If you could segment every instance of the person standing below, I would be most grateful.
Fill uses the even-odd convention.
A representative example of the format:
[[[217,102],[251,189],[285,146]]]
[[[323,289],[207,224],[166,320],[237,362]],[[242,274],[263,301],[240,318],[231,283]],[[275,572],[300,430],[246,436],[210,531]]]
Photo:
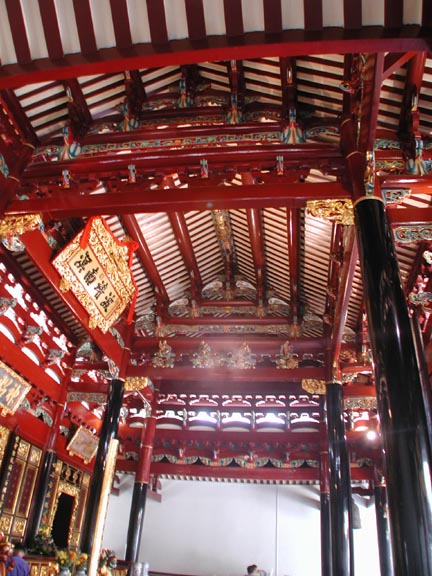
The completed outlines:
[[[253,564],[247,567],[247,574],[248,576],[250,575],[259,576],[257,575],[265,576],[266,574],[267,573],[263,570],[258,569],[257,565],[255,564]]]
[[[26,553],[25,547],[21,544],[16,544],[14,547],[13,554],[7,563],[7,576],[30,576],[30,568],[28,563],[23,558]]]

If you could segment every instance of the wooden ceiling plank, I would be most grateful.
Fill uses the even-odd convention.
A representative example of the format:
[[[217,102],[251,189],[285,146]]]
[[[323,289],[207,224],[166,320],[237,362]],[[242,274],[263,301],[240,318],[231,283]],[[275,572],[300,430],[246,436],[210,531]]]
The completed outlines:
[[[387,52],[430,51],[428,36],[422,28],[415,32],[412,28],[400,30],[397,36],[379,37],[372,35],[370,29],[363,29],[359,31],[342,31],[328,28],[315,32],[313,41],[307,36],[307,32],[301,30],[285,31],[279,36],[280,42],[270,41],[268,36],[260,32],[247,33],[236,39],[229,37],[209,37],[198,47],[187,39],[172,41],[165,47],[161,48],[161,43],[135,45],[129,50],[120,50],[116,48],[101,49],[92,55],[91,49],[97,47],[90,40],[94,35],[93,27],[87,35],[82,21],[79,27],[80,41],[85,43],[81,54],[69,54],[64,58],[54,62],[48,58],[39,58],[37,67],[22,66],[21,63],[5,65],[0,69],[0,89],[81,76],[122,72],[126,69],[138,69],[197,63],[208,61],[224,61],[232,59],[234,51],[237,60],[263,57],[297,56],[309,53],[332,54],[336,53],[369,52]],[[73,0],[84,8],[88,0]],[[156,6],[157,0],[151,0],[151,7]]]
[[[347,29],[351,29],[356,30],[361,28],[362,24],[362,0],[344,0],[344,27]]]
[[[122,50],[130,48],[133,44],[129,22],[129,17],[128,13],[127,0],[110,0],[110,5],[115,37],[117,47]]]
[[[278,34],[282,32],[282,13],[281,0],[264,0],[263,4],[264,12],[264,29],[267,34]]]
[[[226,33],[228,38],[233,37],[240,37],[244,34],[243,21],[242,8],[242,4],[241,0],[224,0],[224,12]]]
[[[164,0],[146,0],[147,6],[148,19],[152,44],[156,46],[160,46],[168,44],[168,34],[165,13]],[[131,69],[136,68],[143,68],[140,66],[127,66],[123,68]]]
[[[225,187],[217,186],[213,189],[205,189],[206,195],[199,195],[199,189],[190,190],[177,188],[164,190],[162,195],[160,190],[150,190],[143,196],[142,187],[130,185],[125,193],[98,194],[85,196],[79,194],[72,194],[70,190],[65,190],[61,197],[31,200],[13,200],[4,212],[10,215],[25,214],[38,212],[45,213],[55,219],[103,214],[128,214],[136,212],[147,212],[151,213],[175,210],[179,211],[208,210],[210,205],[214,209],[277,207],[283,206],[294,207],[302,207],[308,199],[347,198],[347,191],[343,184],[335,182],[309,184],[300,182],[290,186],[264,185],[246,185],[235,187]]]
[[[25,65],[31,63],[32,59],[22,10],[21,3],[16,0],[5,0],[8,18],[18,64]]]
[[[54,0],[38,0],[44,33],[46,43],[50,59],[56,60],[62,58],[64,54],[63,49],[60,32]]]
[[[304,23],[305,31],[317,31],[322,30],[323,26],[323,11],[322,0],[303,0],[304,8]]]
[[[385,28],[390,29],[396,29],[400,28],[403,24],[403,14],[404,4],[403,0],[385,0],[384,13],[384,24]]]
[[[91,10],[89,0],[73,0],[74,11],[80,44],[82,54],[86,56],[97,52],[97,47],[95,33],[93,25]],[[58,79],[78,77],[78,74],[73,73]],[[97,74],[96,70],[93,74]]]
[[[202,0],[185,0],[185,4],[187,21],[189,37],[191,41],[196,41],[204,39],[206,36],[206,30],[204,13],[204,9]]]

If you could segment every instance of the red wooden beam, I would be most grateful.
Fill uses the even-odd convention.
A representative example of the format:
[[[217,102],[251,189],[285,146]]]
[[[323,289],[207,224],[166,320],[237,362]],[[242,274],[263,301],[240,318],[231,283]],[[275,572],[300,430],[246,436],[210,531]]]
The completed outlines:
[[[8,89],[1,91],[0,97],[2,99],[27,142],[36,147],[39,143],[39,139],[27,115],[24,111],[20,102],[13,90]],[[7,122],[4,127],[8,126]]]
[[[25,26],[24,18],[21,6],[21,3],[14,0],[5,0],[6,9],[15,50],[18,63],[25,65],[31,62],[32,59]]]
[[[152,381],[159,380],[166,382],[172,380],[189,381],[196,382],[201,377],[205,382],[214,381],[218,381],[225,393],[234,382],[242,382],[247,384],[253,381],[270,382],[284,382],[288,385],[291,382],[298,382],[305,378],[320,379],[325,379],[324,368],[309,367],[299,368],[291,370],[280,370],[275,367],[269,367],[265,368],[257,367],[252,370],[244,370],[232,368],[191,369],[190,366],[180,366],[173,369],[156,368],[151,366],[129,366],[127,372],[127,376],[148,376]],[[162,386],[159,392],[163,392]]]
[[[148,19],[152,44],[159,47],[168,44],[168,37],[165,14],[164,0],[146,0],[147,5]],[[136,69],[143,68],[143,66],[125,66],[129,69]],[[157,63],[153,66],[157,67]]]
[[[64,54],[61,39],[54,0],[39,0],[39,5],[41,18],[44,31],[44,35],[48,50],[49,57],[53,60],[56,60],[62,58]]]
[[[386,211],[390,222],[393,227],[405,225],[411,225],[422,224],[430,226],[432,219],[432,208],[398,208],[390,206],[387,206]]]
[[[81,49],[82,54],[87,56],[91,54],[96,54],[97,50],[96,38],[93,25],[92,16],[89,0],[73,0],[74,11]],[[77,77],[80,75],[72,73],[56,79],[64,79]],[[98,74],[95,70],[93,74]]]
[[[287,210],[288,253],[290,272],[290,295],[291,315],[294,323],[298,323],[302,320],[298,317],[299,311],[299,292],[298,292],[300,272],[300,245],[299,241],[300,219],[300,212],[298,208],[289,207]]]
[[[308,199],[326,199],[347,198],[347,192],[342,183],[333,182],[308,184],[302,182],[289,185],[247,185],[232,187],[222,187],[206,188],[201,196],[198,189],[173,189],[159,190],[141,191],[139,185],[125,185],[124,193],[99,194],[84,196],[66,190],[57,196],[52,198],[12,201],[5,210],[5,214],[23,214],[39,212],[45,213],[55,220],[67,218],[103,214],[126,214],[142,212],[152,213],[159,212],[228,209],[232,208],[273,207],[287,206],[293,208],[304,206]]]
[[[358,143],[358,149],[361,151],[373,150],[375,141],[379,109],[383,66],[384,62],[384,53],[378,53],[376,54],[368,54],[366,61],[365,69],[363,73],[363,82],[361,108],[360,129]]]
[[[264,248],[264,236],[263,232],[261,211],[256,208],[247,209],[247,218],[249,231],[249,235],[254,264],[257,289],[257,297],[259,306],[264,304],[265,267]]]
[[[354,277],[358,256],[358,249],[355,234],[354,226],[351,226],[345,240],[344,258],[340,275],[338,290],[336,297],[336,306],[331,341],[332,354],[331,355],[331,365],[327,368],[334,371],[333,375],[340,380],[340,372],[339,357],[347,313],[352,290]]]
[[[132,38],[129,23],[129,18],[127,4],[127,0],[110,0],[110,5],[116,43],[117,47],[120,49],[129,49],[132,45]]]
[[[192,296],[197,303],[200,300],[202,287],[202,282],[201,277],[195,256],[192,243],[189,234],[185,218],[183,214],[178,212],[169,212],[169,218],[174,231],[179,248],[186,265],[188,269],[191,281]]]
[[[334,316],[336,297],[339,281],[339,276],[342,254],[342,247],[344,226],[340,224],[332,223],[332,229],[329,266],[328,273],[328,287],[324,317],[324,334],[329,337],[331,337],[331,333],[334,322]]]
[[[206,341],[214,351],[223,351],[228,352],[240,347],[242,343],[246,340],[252,349],[252,352],[258,355],[263,354],[276,354],[280,352],[280,348],[286,340],[286,336],[280,336],[274,335],[270,336],[249,334],[245,335],[225,334],[221,336],[210,335],[206,337]],[[319,338],[298,338],[292,342],[294,352],[300,355],[305,352],[315,354],[323,352],[326,344],[325,339]],[[173,347],[173,351],[177,354],[190,353],[197,351],[198,347],[197,340],[186,336],[175,336],[177,337],[168,339],[168,343]],[[159,343],[159,339],[154,337],[137,337],[133,342],[132,346],[134,353],[145,352],[152,353],[156,351]]]
[[[122,219],[128,235],[136,241],[140,245],[136,253],[140,259],[155,290],[156,296],[160,306],[168,306],[169,298],[164,285],[160,276],[142,232],[142,231],[136,219],[136,217],[130,214],[125,214]]]
[[[283,31],[282,21],[282,17],[281,0],[263,0],[264,18],[264,27],[267,34],[279,34]]]
[[[205,39],[206,35],[206,31],[204,13],[204,9],[203,5],[202,0],[185,0],[185,4],[189,38],[193,41]]]
[[[83,54],[70,54],[55,62],[48,59],[39,59],[36,64],[12,64],[3,66],[0,75],[0,89],[67,78],[108,73],[117,73],[126,69],[139,69],[197,63],[208,61],[224,61],[234,58],[238,60],[268,57],[289,56],[300,56],[306,54],[315,54],[429,51],[429,37],[426,30],[409,26],[400,28],[394,35],[390,32],[384,36],[380,27],[364,27],[360,30],[347,30],[332,28],[325,28],[315,32],[311,40],[309,31],[299,30],[284,31],[275,39],[263,32],[240,33],[234,41],[232,35],[207,37],[206,41],[200,41],[205,47],[197,47],[189,40],[176,40],[165,44],[164,39],[160,37],[153,39],[152,17],[150,20],[153,44],[136,44],[129,50],[121,50],[114,48],[95,49],[93,25],[86,15],[87,24],[85,28],[77,11],[87,12],[88,0],[74,0],[75,11]],[[163,0],[147,0],[149,11],[159,4],[163,6]],[[225,0],[229,15],[233,13],[234,0]],[[16,5],[15,0],[9,0],[11,5]]]
[[[129,164],[134,164],[136,169],[157,168],[177,166],[199,167],[203,155],[212,165],[224,165],[228,163],[240,166],[244,163],[250,167],[256,161],[268,160],[274,162],[277,155],[284,155],[284,164],[298,166],[300,161],[303,166],[306,158],[313,165],[319,160],[341,160],[341,154],[339,149],[333,146],[316,144],[298,144],[294,145],[272,144],[249,144],[234,146],[227,145],[210,148],[195,147],[184,150],[149,150],[134,152],[126,155],[120,154],[108,154],[97,157],[89,156],[81,156],[76,159],[51,162],[35,162],[26,170],[25,178],[40,180],[52,176],[59,178],[65,169],[75,176],[80,175],[107,173],[114,171],[127,170]]]
[[[401,54],[399,53],[394,54],[390,53],[385,55],[383,68],[382,81],[388,79],[395,71],[399,69],[407,62],[417,53],[413,52],[406,52]]]

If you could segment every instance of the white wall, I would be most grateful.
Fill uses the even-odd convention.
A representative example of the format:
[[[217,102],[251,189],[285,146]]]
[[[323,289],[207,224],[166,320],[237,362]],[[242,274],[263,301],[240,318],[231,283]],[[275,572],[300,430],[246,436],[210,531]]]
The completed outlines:
[[[162,480],[162,503],[147,499],[139,561],[149,561],[151,570],[205,576],[242,576],[248,564],[256,563],[260,568],[273,570],[273,576],[320,576],[320,528],[318,487],[312,486],[284,486],[229,483]],[[123,477],[120,497],[111,496],[109,505],[103,545],[115,550],[120,559],[124,557],[133,482],[133,476]],[[362,529],[354,531],[356,575],[379,576],[379,569],[374,506],[367,508],[360,506]]]

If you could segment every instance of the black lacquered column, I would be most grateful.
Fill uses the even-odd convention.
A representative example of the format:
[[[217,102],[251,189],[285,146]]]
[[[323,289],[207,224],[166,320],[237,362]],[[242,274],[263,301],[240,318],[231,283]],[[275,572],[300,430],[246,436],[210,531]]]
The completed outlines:
[[[390,228],[385,217],[383,201],[376,197],[368,197],[357,200],[354,210],[371,344],[373,354],[378,406],[384,449],[385,471],[390,517],[392,546],[395,574],[407,576],[432,574],[432,533],[431,454],[421,382],[407,307],[400,280],[397,260]]]
[[[65,384],[60,401],[57,405],[53,423],[47,440],[40,467],[39,474],[32,501],[32,506],[26,533],[26,541],[27,545],[31,545],[39,530],[42,520],[45,502],[47,494],[53,466],[57,459],[55,448],[56,441],[60,432],[60,424],[65,412],[66,392],[67,389]]]
[[[320,461],[320,517],[321,539],[321,576],[333,576],[332,565],[332,550],[331,527],[330,502],[329,469],[328,451],[322,451]]]
[[[376,483],[374,489],[377,535],[379,550],[380,568],[381,576],[394,576],[391,542],[389,516],[388,510],[387,495],[384,479],[382,479]]]
[[[150,476],[150,471],[156,426],[156,413],[157,391],[155,391],[151,409],[151,414],[147,419],[146,425],[143,431],[140,458],[136,475],[133,492],[126,545],[125,560],[131,562],[129,570],[131,575],[133,566],[138,560],[146,502],[147,492]]]
[[[337,382],[327,383],[327,423],[329,454],[330,480],[330,502],[332,557],[332,573],[336,576],[352,576],[354,572],[353,537],[351,519],[351,490],[350,467],[344,427],[343,408],[343,398],[342,385]]]
[[[98,449],[94,466],[91,485],[87,503],[81,541],[81,550],[86,553],[90,554],[92,549],[95,533],[99,503],[100,503],[105,467],[105,462],[107,455],[110,441],[115,438],[117,434],[120,413],[123,397],[124,385],[123,380],[113,379],[110,385],[106,408],[98,445]]]

